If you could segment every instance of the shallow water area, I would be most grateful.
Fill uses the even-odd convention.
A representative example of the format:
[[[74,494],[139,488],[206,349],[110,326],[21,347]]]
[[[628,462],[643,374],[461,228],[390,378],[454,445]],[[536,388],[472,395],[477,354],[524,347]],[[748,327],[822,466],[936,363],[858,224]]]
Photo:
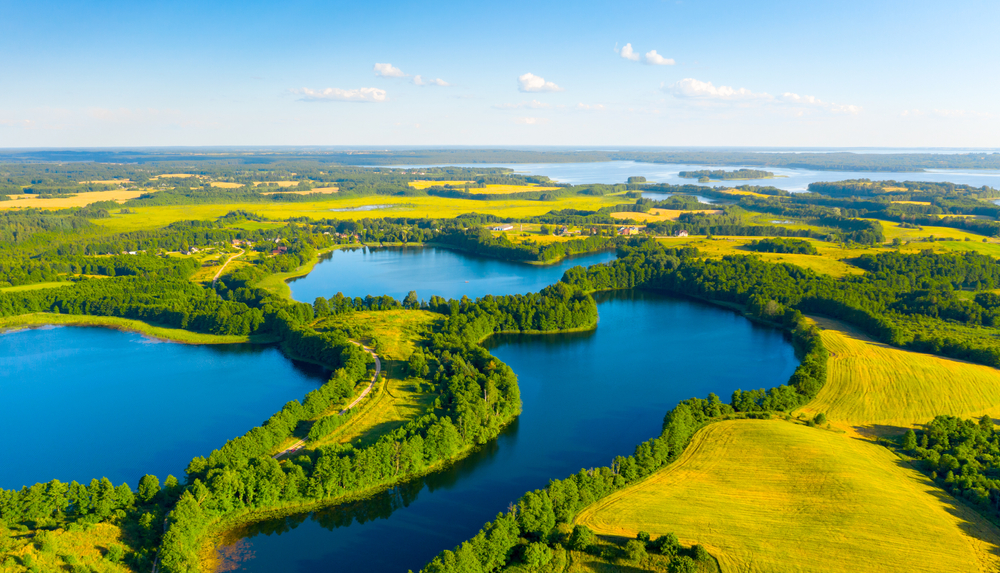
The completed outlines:
[[[308,275],[288,281],[294,300],[311,303],[319,296],[329,298],[340,292],[349,297],[390,295],[401,301],[410,290],[415,290],[420,300],[429,300],[432,295],[458,299],[465,295],[474,298],[486,295],[524,294],[538,291],[560,280],[566,269],[579,265],[586,266],[615,260],[615,251],[569,257],[555,264],[542,266],[473,256],[443,248],[419,247],[339,249],[325,255]]]
[[[466,540],[528,490],[545,487],[550,478],[563,478],[582,469],[610,464],[614,456],[631,454],[638,443],[659,434],[664,414],[681,400],[714,392],[727,402],[733,390],[766,387],[784,383],[797,365],[791,346],[781,332],[754,324],[730,310],[650,292],[626,291],[597,295],[601,323],[591,332],[544,335],[501,335],[489,340],[492,353],[512,367],[518,376],[524,413],[497,439],[445,469],[361,501],[260,523],[232,533],[224,562],[225,571],[312,573],[334,569],[356,571],[416,571],[443,549],[449,549]]]
[[[56,326],[0,333],[0,433],[11,447],[6,461],[0,465],[0,488],[10,489],[54,479],[83,482],[107,476],[115,485],[126,482],[134,488],[142,474],[151,473],[163,480],[170,473],[183,480],[183,471],[194,456],[207,455],[230,439],[260,424],[289,400],[300,398],[326,381],[327,372],[319,367],[290,361],[276,348],[257,345],[189,345],[154,340],[137,334],[104,328]]]

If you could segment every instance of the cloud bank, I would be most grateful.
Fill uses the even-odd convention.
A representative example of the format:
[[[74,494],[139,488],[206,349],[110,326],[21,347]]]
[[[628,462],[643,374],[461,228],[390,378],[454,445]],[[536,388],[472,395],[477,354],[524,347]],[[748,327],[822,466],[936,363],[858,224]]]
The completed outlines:
[[[301,101],[315,102],[328,101],[367,102],[382,102],[386,101],[386,91],[376,88],[369,87],[346,90],[338,88],[328,88],[321,90],[315,90],[308,88],[293,89],[292,92],[300,96]]]
[[[669,86],[663,87],[664,91],[680,99],[741,103],[755,102],[789,106],[793,107],[822,109],[829,112],[836,113],[859,114],[861,110],[860,106],[839,104],[824,101],[814,96],[786,92],[777,97],[765,92],[754,92],[745,88],[738,89],[728,86],[716,86],[711,82],[706,82],[691,78],[685,78]]]

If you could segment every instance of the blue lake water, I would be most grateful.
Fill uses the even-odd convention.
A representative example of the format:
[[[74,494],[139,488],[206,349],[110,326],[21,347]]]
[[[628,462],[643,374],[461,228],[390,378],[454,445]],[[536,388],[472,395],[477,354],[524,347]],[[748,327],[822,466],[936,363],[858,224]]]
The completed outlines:
[[[454,166],[473,168],[504,167],[528,175],[545,175],[561,183],[580,184],[604,183],[608,184],[623,183],[631,176],[642,176],[653,182],[675,184],[695,184],[712,186],[757,185],[771,186],[790,191],[805,191],[809,183],[821,181],[836,181],[865,178],[879,180],[949,182],[979,187],[986,185],[996,188],[1000,187],[1000,170],[929,170],[925,172],[863,172],[776,168],[758,165],[714,166],[687,164],[660,164],[629,161],[612,161],[610,162],[531,164],[462,164]],[[678,176],[678,172],[711,169],[735,170],[740,168],[763,169],[783,177],[769,179],[722,182],[698,183],[696,179],[685,179]],[[440,167],[444,165],[400,166],[394,167]]]
[[[289,400],[300,398],[326,381],[327,373],[321,368],[289,361],[276,348],[253,345],[188,345],[158,341],[132,333],[96,327],[46,327],[0,333],[0,434],[8,445],[5,463],[0,464],[0,488],[10,489],[50,480],[88,482],[94,478],[108,477],[116,485],[127,481],[133,488],[143,474],[184,476],[184,470],[192,457],[208,454],[228,440],[260,424]]]
[[[549,479],[565,477],[579,470],[609,464],[615,455],[631,454],[637,444],[659,434],[664,413],[683,399],[715,392],[726,402],[734,389],[769,387],[786,382],[798,363],[783,333],[755,325],[732,311],[651,292],[628,291],[598,295],[600,322],[593,332],[549,335],[503,335],[490,340],[491,351],[518,374],[524,413],[496,440],[445,470],[383,492],[367,500],[263,522],[232,533],[224,552],[226,571],[313,573],[330,570],[396,572],[418,569],[442,550],[451,548],[470,537],[528,490],[546,486]],[[403,277],[419,274],[423,253],[395,250],[383,257],[368,259],[374,265],[392,266]],[[374,292],[404,292],[398,284],[366,284]],[[457,255],[466,266],[458,276],[467,277],[482,262]],[[510,272],[536,273],[533,267],[516,266]],[[364,274],[365,265],[356,263],[352,272]],[[456,279],[441,275],[441,282]]]
[[[612,260],[616,257],[613,251],[567,258],[554,265],[541,266],[466,255],[446,249],[433,247],[372,248],[338,249],[326,255],[307,276],[289,281],[293,299],[311,304],[318,296],[329,298],[340,292],[351,297],[390,295],[401,301],[413,289],[421,300],[429,300],[432,295],[458,299],[464,295],[473,298],[489,295],[523,294],[537,291],[560,280],[566,269],[579,265],[587,266]]]

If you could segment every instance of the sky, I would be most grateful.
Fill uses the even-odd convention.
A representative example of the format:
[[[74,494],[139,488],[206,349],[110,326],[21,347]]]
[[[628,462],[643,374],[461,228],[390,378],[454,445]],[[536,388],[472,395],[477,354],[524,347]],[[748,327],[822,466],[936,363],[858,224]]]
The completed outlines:
[[[843,0],[837,2],[716,0],[508,2],[168,1],[64,1],[0,2],[0,147],[86,147],[264,145],[392,146],[396,145],[565,146],[1000,147],[1000,49],[995,38],[1000,11],[999,1]]]

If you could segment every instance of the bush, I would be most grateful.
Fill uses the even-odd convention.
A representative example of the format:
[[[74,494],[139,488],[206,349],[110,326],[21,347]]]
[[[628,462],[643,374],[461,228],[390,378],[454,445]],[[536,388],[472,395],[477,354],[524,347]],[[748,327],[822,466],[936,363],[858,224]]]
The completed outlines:
[[[594,532],[584,525],[576,525],[571,534],[567,543],[568,548],[578,551],[587,551],[590,546],[594,544],[595,538]]]
[[[636,539],[637,540],[629,540],[625,546],[625,550],[628,560],[634,563],[640,563],[643,559],[647,557],[646,547],[644,543]]]
[[[685,556],[681,556],[672,560],[668,568],[668,573],[697,573],[697,565],[695,561],[689,557]]]
[[[551,550],[546,544],[536,542],[528,544],[524,551],[523,560],[525,564],[534,567],[538,567],[547,564],[552,558],[552,554]]]
[[[826,424],[827,423],[827,419],[824,413],[819,413],[815,416],[814,421],[815,425],[822,426]]]

